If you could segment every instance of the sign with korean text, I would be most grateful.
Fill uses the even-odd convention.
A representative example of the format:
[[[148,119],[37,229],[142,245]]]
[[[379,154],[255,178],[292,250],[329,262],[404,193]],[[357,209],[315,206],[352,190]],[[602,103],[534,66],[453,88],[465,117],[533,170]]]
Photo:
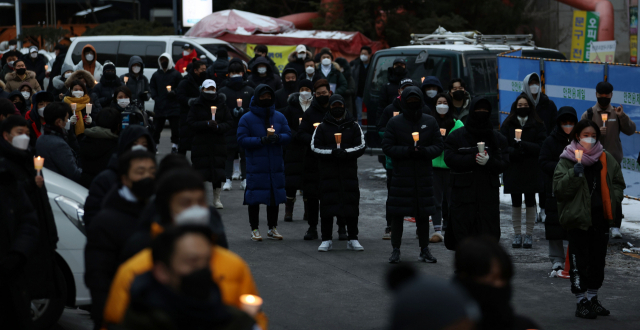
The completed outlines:
[[[570,59],[580,61],[588,61],[590,52],[591,42],[597,41],[597,36],[599,24],[599,18],[598,13],[594,12],[580,11],[574,11],[572,23],[572,38]]]
[[[616,40],[610,41],[592,42],[590,50],[589,62],[613,63],[615,58],[616,44]]]
[[[267,45],[268,51],[268,57],[272,59],[275,63],[279,70],[281,72],[288,63],[288,56],[293,52],[295,52],[297,45],[288,46],[272,45]],[[246,53],[251,57],[255,56],[254,50],[257,44],[247,44]]]

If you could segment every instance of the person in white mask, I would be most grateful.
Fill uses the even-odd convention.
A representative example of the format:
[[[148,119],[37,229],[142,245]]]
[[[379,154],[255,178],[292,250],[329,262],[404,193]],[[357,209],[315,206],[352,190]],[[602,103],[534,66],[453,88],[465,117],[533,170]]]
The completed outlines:
[[[350,64],[352,71],[352,76],[354,80],[355,84],[355,103],[357,115],[358,123],[361,124],[362,122],[362,104],[363,100],[364,88],[366,83],[368,67],[373,56],[373,52],[370,46],[362,46],[360,50],[360,55],[358,59],[353,60]]]
[[[320,57],[320,64],[315,74],[319,76],[315,79],[326,79],[329,83],[331,92],[335,94],[344,95],[346,92],[348,87],[348,83],[346,79],[342,73],[333,64],[334,57],[330,50],[324,49],[319,53]]]
[[[250,62],[251,68],[251,73],[248,79],[249,86],[255,89],[259,84],[265,84],[272,88],[275,91],[283,88],[283,84],[281,78],[279,74],[275,73],[272,67],[268,58],[263,56],[259,56]]]
[[[436,109],[436,95],[445,92],[440,81],[437,77],[433,76],[426,76],[422,82],[421,88],[424,94],[425,99],[425,103],[431,110],[433,114]]]
[[[0,81],[5,82],[6,82],[5,77],[8,73],[14,72],[15,62],[15,61],[19,59],[22,55],[19,51],[11,50],[3,54],[3,56],[2,61],[3,59],[5,63],[4,65],[0,71]],[[7,90],[6,87],[5,90]]]
[[[61,74],[57,76],[53,77],[52,82],[53,88],[51,92],[56,98],[59,102],[63,99],[68,90],[69,89],[65,86],[65,82],[71,77],[74,72],[74,66],[67,63],[63,63],[61,69]]]
[[[39,54],[38,47],[32,45],[29,48],[29,53],[24,57],[26,68],[27,70],[35,72],[36,76],[36,79],[40,85],[40,86],[44,86],[44,79],[46,75],[46,66],[48,62],[47,58],[43,55]]]
[[[616,210],[623,198],[625,184],[620,165],[613,155],[604,149],[600,141],[601,135],[599,126],[586,118],[575,125],[570,135],[572,141],[564,150],[554,172],[553,183],[553,192],[557,199],[559,222],[567,232],[570,248],[569,252],[571,292],[575,295],[577,304],[575,316],[588,319],[609,315],[610,311],[603,307],[598,298],[598,292],[604,282],[609,228],[614,222]],[[576,156],[576,151],[580,151],[583,155]]]
[[[26,113],[25,118],[27,121],[27,126],[29,127],[31,140],[30,141],[30,145],[34,151],[37,138],[42,135],[43,131],[43,125],[45,124],[44,117],[44,111],[45,107],[54,101],[54,97],[50,92],[42,91],[37,93],[32,96],[32,109]]]
[[[305,66],[304,64],[307,59],[312,59],[313,57],[311,53],[307,49],[305,45],[298,45],[295,51],[290,53],[288,56],[288,64],[284,68],[285,70],[290,68],[295,70],[299,77],[304,72]]]
[[[93,76],[96,81],[100,81],[102,76],[103,66],[97,61],[98,55],[95,49],[92,45],[88,44],[83,47],[81,52],[82,56],[81,61],[74,66],[74,71],[81,70],[85,70]]]
[[[134,104],[143,111],[145,110],[144,103],[150,99],[149,89],[150,90],[148,78],[144,74],[144,64],[140,56],[132,56],[128,61],[129,72],[121,76],[120,79],[124,86],[128,87],[131,92],[131,97],[130,102]]]

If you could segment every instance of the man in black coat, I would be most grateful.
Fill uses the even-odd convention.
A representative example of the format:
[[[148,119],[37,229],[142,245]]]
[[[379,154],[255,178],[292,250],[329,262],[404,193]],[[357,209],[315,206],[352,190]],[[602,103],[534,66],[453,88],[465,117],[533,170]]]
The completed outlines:
[[[429,216],[435,214],[435,204],[432,179],[433,175],[432,160],[441,154],[444,147],[438,124],[432,116],[423,114],[422,110],[424,106],[423,94],[418,87],[412,86],[404,88],[401,97],[401,105],[403,113],[392,118],[387,125],[382,142],[382,147],[385,154],[393,160],[393,177],[391,181],[386,208],[387,214],[392,220],[391,239],[393,250],[389,263],[398,263],[400,259],[400,248],[403,230],[404,216],[415,216],[419,240],[420,252],[419,261],[434,263],[438,260],[430,254],[429,246]],[[414,137],[413,133],[417,133],[418,140]]]
[[[207,68],[206,73],[207,78],[215,81],[218,86],[222,87],[225,80],[226,80],[228,72],[228,68],[230,63],[227,50],[223,46],[217,50],[216,54],[217,58],[215,62]]]
[[[144,74],[144,63],[140,56],[134,55],[129,59],[128,68],[129,68],[128,73],[124,74],[120,77],[121,81],[130,89],[132,94],[130,102],[138,107],[141,111],[145,111],[144,103],[150,99],[149,94],[149,80]]]
[[[459,128],[448,136],[445,143],[444,160],[450,168],[450,180],[452,187],[449,221],[445,238],[445,246],[451,250],[455,250],[458,243],[470,236],[488,235],[499,241],[501,233],[500,228],[500,199],[499,192],[500,182],[499,175],[505,171],[509,165],[508,145],[504,136],[493,129],[490,119],[490,114],[492,110],[490,102],[483,97],[476,97],[471,103],[469,115],[464,127]],[[484,153],[479,152],[478,142],[484,142]]]
[[[105,303],[110,289],[111,283],[119,265],[123,262],[122,251],[129,237],[134,233],[139,221],[140,215],[154,192],[156,164],[155,155],[147,151],[137,150],[123,154],[118,160],[118,171],[119,183],[105,197],[102,210],[95,217],[91,225],[87,229],[87,244],[85,248],[85,282],[91,293],[92,301],[92,307],[91,314],[95,324],[94,329],[99,330],[102,326],[102,320]]]
[[[252,67],[250,63],[251,73],[248,79],[250,86],[254,88],[261,84],[265,84],[270,86],[274,91],[281,89],[283,85],[279,74],[274,72],[268,58],[264,57],[259,57],[253,61]]]
[[[373,53],[371,47],[367,46],[362,46],[360,50],[360,57],[350,62],[351,70],[352,75],[355,83],[355,103],[358,120],[358,122],[361,122],[362,112],[362,105],[364,92],[364,88],[366,84],[368,69]]]
[[[253,68],[255,63],[258,59],[262,58],[266,59],[270,66],[273,73],[278,76],[280,75],[280,72],[277,66],[273,60],[268,56],[268,47],[265,45],[257,45],[255,48],[254,52],[255,56],[249,61],[248,66],[249,68]],[[273,89],[276,90],[278,89]]]
[[[397,96],[397,90],[399,89],[399,85],[402,80],[410,77],[410,74],[406,68],[406,59],[402,57],[397,57],[393,62],[392,66],[388,68],[387,76],[388,82],[381,90],[380,95],[378,102],[378,108],[376,112],[377,115],[376,118],[379,118],[382,112],[388,105],[392,103]]]
[[[46,67],[48,64],[47,58],[43,55],[38,53],[38,47],[34,46],[29,46],[29,53],[23,56],[24,62],[27,70],[35,72],[37,81],[42,87],[44,86],[43,82],[46,75]]]
[[[555,125],[551,133],[544,141],[540,151],[539,160],[539,165],[542,170],[544,178],[544,185],[547,199],[546,202],[545,236],[549,243],[549,256],[553,270],[564,269],[565,259],[565,254],[563,244],[563,240],[567,240],[567,234],[565,229],[560,225],[556,199],[552,192],[553,175],[560,156],[571,140],[570,133],[575,125],[578,121],[576,110],[568,105],[559,109]]]
[[[191,66],[187,74],[180,82],[177,89],[177,96],[180,107],[180,136],[178,149],[178,153],[185,155],[188,150],[191,150],[191,143],[193,139],[193,135],[187,123],[187,118],[190,108],[192,102],[195,102],[200,95],[200,87],[206,78],[206,63],[199,61],[195,61]]]
[[[366,148],[364,134],[352,115],[346,111],[345,101],[341,95],[335,94],[329,100],[330,109],[326,114],[323,122],[315,130],[311,147],[312,151],[317,155],[319,162],[318,166],[320,170],[321,220],[322,242],[317,251],[326,252],[332,249],[333,217],[342,218],[348,229],[347,250],[363,251],[364,249],[358,241],[358,223],[360,194],[357,170],[357,159],[363,155]]]
[[[297,92],[298,86],[297,78],[298,74],[293,68],[287,68],[283,70],[282,75],[283,87],[275,92],[276,101],[275,102],[275,107],[277,111],[283,108],[287,107],[288,103],[287,101],[289,96],[293,93]]]
[[[226,81],[226,85],[219,89],[219,93],[226,95],[226,105],[234,118],[229,122],[230,126],[229,130],[225,134],[225,142],[227,150],[227,157],[225,165],[225,173],[226,181],[223,190],[230,190],[232,185],[232,179],[238,179],[242,178],[242,189],[246,188],[246,160],[244,151],[237,141],[237,133],[238,123],[243,114],[248,110],[251,99],[254,94],[254,90],[243,78],[244,70],[244,66],[241,60],[237,59],[232,59],[228,67],[229,77]],[[234,161],[239,155],[240,161],[240,176],[234,169]],[[239,99],[241,103],[237,103]]]
[[[112,100],[114,96],[114,92],[116,88],[122,86],[123,84],[118,76],[117,77],[115,64],[109,61],[106,61],[103,66],[103,73],[98,84],[91,90],[97,96],[101,106],[104,108],[109,107]]]
[[[171,133],[172,153],[178,153],[179,133],[180,105],[178,102],[177,91],[179,84],[182,79],[182,75],[174,68],[174,64],[171,56],[167,53],[163,53],[158,59],[159,69],[152,75],[149,88],[150,96],[155,101],[154,112],[156,116],[154,119],[155,128],[154,133],[154,142],[158,145],[160,141],[160,135],[164,127],[165,121],[168,120],[170,124]]]
[[[83,170],[82,177],[82,185],[89,188],[94,178],[107,168],[109,162],[116,152],[118,147],[119,134],[121,130],[122,122],[122,116],[118,110],[111,108],[105,108],[96,115],[95,126],[86,128],[84,133],[79,139],[80,149],[78,153],[79,162]]]

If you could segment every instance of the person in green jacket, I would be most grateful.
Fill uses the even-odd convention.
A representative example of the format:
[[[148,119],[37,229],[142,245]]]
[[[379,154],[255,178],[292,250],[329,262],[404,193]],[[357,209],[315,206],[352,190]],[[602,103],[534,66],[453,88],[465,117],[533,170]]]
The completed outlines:
[[[339,64],[334,62],[334,57],[330,50],[326,49],[319,53],[320,57],[320,63],[316,63],[316,72],[314,78],[317,76],[317,79],[326,79],[330,85],[330,89],[333,94],[346,95],[348,83],[343,74],[339,70],[340,67]]]
[[[439,157],[432,159],[433,173],[433,185],[436,211],[432,218],[435,233],[430,237],[430,242],[437,243],[444,241],[442,234],[443,212],[443,208],[447,208],[451,203],[451,187],[449,183],[449,169],[444,160],[444,151]],[[454,118],[454,110],[453,101],[449,94],[441,93],[435,96],[436,103],[434,116],[440,128],[440,131],[444,140],[452,132],[459,128],[464,126],[463,122]]]
[[[553,192],[557,199],[558,205],[559,222],[567,231],[569,242],[571,291],[577,298],[576,317],[594,319],[598,316],[607,316],[611,312],[602,306],[597,297],[598,289],[603,285],[605,261],[609,236],[609,227],[613,224],[616,208],[622,200],[625,184],[620,165],[612,155],[604,149],[600,141],[600,128],[593,122],[585,118],[577,123],[571,133],[572,141],[564,150],[554,172],[553,185]],[[576,157],[576,151],[581,151],[583,155]]]

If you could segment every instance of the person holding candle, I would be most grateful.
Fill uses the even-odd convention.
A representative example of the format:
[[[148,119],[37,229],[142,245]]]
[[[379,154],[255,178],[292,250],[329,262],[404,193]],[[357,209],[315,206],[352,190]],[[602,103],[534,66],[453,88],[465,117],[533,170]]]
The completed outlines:
[[[196,61],[192,65],[186,76],[180,81],[176,92],[181,109],[180,112],[180,142],[178,146],[178,153],[185,155],[188,150],[191,150],[191,145],[193,138],[193,134],[187,123],[188,114],[192,103],[199,99],[201,90],[200,87],[206,78],[206,64],[200,61]],[[178,66],[180,72],[181,67]]]
[[[518,96],[512,105],[510,113],[501,125],[500,132],[507,139],[510,165],[503,175],[504,189],[504,194],[511,194],[512,206],[512,222],[515,234],[512,244],[512,248],[532,248],[533,240],[533,231],[537,214],[535,195],[539,190],[539,183],[538,176],[539,168],[537,161],[540,152],[540,148],[546,137],[546,131],[545,124],[538,116],[533,102],[523,93]],[[526,231],[523,238],[521,221],[522,213],[522,197],[523,193],[526,207],[525,215]],[[546,197],[540,195],[541,199]]]
[[[267,234],[268,239],[279,240],[284,239],[277,229],[279,205],[286,201],[283,153],[283,149],[291,140],[291,132],[286,119],[282,113],[275,111],[275,91],[267,85],[261,84],[256,89],[249,106],[251,110],[240,119],[237,132],[239,145],[245,149],[247,160],[247,184],[244,196],[244,205],[248,205],[249,220],[251,228],[251,240],[260,242],[262,238],[259,231],[259,216],[260,204],[267,205],[267,218],[269,230]]]
[[[598,316],[607,316],[611,312],[602,306],[597,296],[604,279],[605,260],[607,253],[609,227],[614,224],[616,211],[623,197],[625,184],[620,165],[614,156],[602,147],[600,127],[595,122],[583,119],[575,125],[570,135],[571,141],[561,155],[553,175],[553,192],[557,199],[558,205],[559,222],[567,232],[569,240],[569,248],[571,291],[577,299],[576,317],[594,319]],[[575,150],[583,150],[582,159],[576,160]]]
[[[71,96],[66,96],[63,100],[65,103],[70,104],[74,115],[70,116],[70,121],[74,129],[73,131],[76,136],[83,134],[85,129],[85,125],[90,125],[92,122],[92,116],[86,114],[86,109],[87,104],[91,103],[91,99],[87,92],[87,87],[78,80],[77,80],[69,84]],[[73,108],[75,103],[75,109]]]
[[[326,252],[332,249],[333,217],[342,218],[341,222],[346,224],[348,235],[347,250],[363,251],[364,249],[358,240],[358,223],[360,194],[357,171],[357,159],[363,155],[366,148],[364,134],[351,113],[346,110],[344,98],[340,95],[335,94],[330,97],[329,102],[330,109],[326,114],[324,120],[316,129],[313,135],[311,149],[318,157],[320,173],[320,180],[321,220],[322,242],[317,251]]]
[[[219,209],[223,208],[220,198],[222,184],[225,182],[225,166],[227,155],[227,150],[225,142],[225,134],[231,127],[232,117],[226,105],[226,96],[223,94],[218,95],[216,91],[216,82],[210,79],[206,79],[201,86],[201,94],[199,98],[191,104],[191,108],[187,118],[187,122],[190,128],[194,133],[194,138],[192,144],[191,160],[194,168],[201,173],[205,181],[212,182],[214,193],[214,206]]]
[[[400,263],[400,248],[403,231],[404,216],[415,216],[420,249],[419,260],[425,262],[434,263],[438,260],[433,257],[429,249],[429,216],[435,214],[432,160],[440,155],[444,148],[439,128],[435,118],[422,112],[425,106],[422,92],[419,87],[411,86],[404,89],[400,98],[403,113],[390,119],[387,125],[382,142],[383,152],[392,159],[393,167],[393,177],[391,181],[386,207],[388,216],[392,218],[391,239],[393,250],[388,262],[393,263]],[[417,140],[413,137],[413,133],[417,133]]]
[[[132,56],[129,60],[128,67],[129,69],[128,73],[123,74],[120,78],[124,85],[130,89],[132,95],[131,102],[137,105],[141,110],[145,111],[145,104],[143,103],[150,99],[149,92],[149,80],[144,74],[144,63],[140,56]],[[124,80],[126,76],[128,79]]]
[[[283,70],[282,75],[283,87],[276,91],[276,101],[275,106],[277,110],[287,107],[288,104],[287,101],[290,95],[294,93],[298,92],[297,72],[292,68],[287,68]]]
[[[485,97],[478,97],[471,101],[469,115],[464,126],[456,130],[446,138],[444,158],[445,164],[450,168],[451,202],[449,206],[449,220],[445,237],[445,246],[451,250],[455,250],[458,243],[471,236],[489,235],[498,242],[501,235],[500,224],[500,176],[509,166],[509,157],[507,139],[501,134],[494,130],[490,120],[492,108],[491,104]],[[477,146],[480,142],[484,143],[484,152],[480,153]]]
[[[619,164],[622,162],[623,154],[622,143],[620,139],[620,133],[631,136],[636,132],[636,125],[625,112],[621,104],[616,108],[610,103],[613,95],[613,86],[608,82],[603,81],[597,84],[596,91],[597,103],[582,114],[581,120],[586,119],[592,120],[599,128],[601,134],[599,138],[600,142],[607,151],[611,153]],[[620,230],[622,219],[622,204],[616,206],[615,222],[611,227],[611,238],[622,238]],[[607,122],[602,122],[602,114],[607,114]]]
[[[176,91],[183,76],[174,68],[174,64],[170,53],[162,53],[158,59],[158,70],[152,75],[149,88],[150,97],[155,101],[154,108],[155,117],[154,120],[155,127],[154,132],[154,139],[157,146],[160,141],[160,136],[164,127],[165,121],[169,121],[170,125],[171,135],[170,140],[172,144],[172,153],[178,153],[179,133],[179,125],[180,107]]]
[[[544,223],[545,229],[545,237],[548,241],[549,245],[549,257],[552,264],[552,270],[556,271],[564,269],[565,261],[565,251],[563,245],[563,240],[567,240],[567,231],[560,225],[556,198],[552,192],[553,180],[553,175],[561,154],[572,139],[570,134],[578,120],[576,110],[568,105],[559,109],[556,122],[556,126],[552,132],[545,140],[541,148],[538,162],[544,176],[546,195],[547,199],[546,218]]]
[[[109,61],[106,61],[103,67],[103,74],[99,81],[95,86],[92,91],[97,97],[101,107],[107,107],[110,105],[114,92],[116,88],[124,85],[116,74],[116,69],[115,64]]]
[[[111,108],[118,110],[122,117],[122,127],[123,129],[130,125],[142,125],[152,131],[146,111],[142,111],[135,103],[131,103],[132,94],[128,87],[122,85],[114,90],[113,98],[111,104]]]
[[[119,134],[122,129],[122,118],[120,114],[116,109],[110,108],[105,108],[96,115],[96,126],[85,129],[85,134],[79,141],[80,148],[78,154],[78,158],[83,167],[82,184],[86,189],[90,188],[91,183],[98,174],[107,168],[110,159],[116,153],[118,145]]]

